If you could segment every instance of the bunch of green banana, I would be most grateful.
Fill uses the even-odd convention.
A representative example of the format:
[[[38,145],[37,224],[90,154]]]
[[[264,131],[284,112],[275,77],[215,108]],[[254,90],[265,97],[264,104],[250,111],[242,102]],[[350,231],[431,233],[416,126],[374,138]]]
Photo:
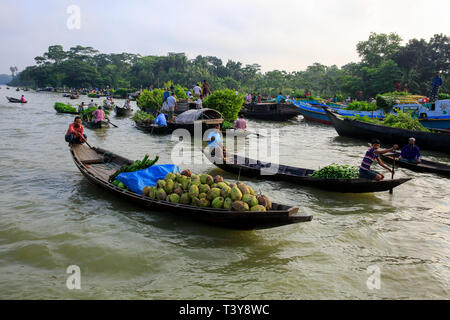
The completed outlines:
[[[146,169],[152,166],[159,160],[159,156],[156,156],[155,159],[149,159],[150,155],[146,154],[143,160],[137,160],[131,165],[124,165],[112,175],[109,177],[109,181],[111,182],[115,180],[119,174],[123,173],[134,172]]]

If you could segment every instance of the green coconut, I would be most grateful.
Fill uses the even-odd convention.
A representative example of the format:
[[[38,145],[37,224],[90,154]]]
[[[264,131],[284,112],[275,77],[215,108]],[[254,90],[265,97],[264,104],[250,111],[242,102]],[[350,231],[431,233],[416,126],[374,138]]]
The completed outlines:
[[[218,209],[223,207],[224,202],[224,198],[220,197],[215,198],[212,202],[212,208],[214,208]]]
[[[221,196],[221,190],[217,188],[212,188],[209,193],[208,192],[207,198],[209,201],[213,201],[216,198]]]
[[[239,201],[241,200],[243,196],[242,193],[239,188],[235,186],[231,189],[231,193],[230,194],[233,201]]]
[[[232,203],[233,203],[232,199],[228,197],[228,199],[227,197],[224,201],[223,208],[229,210],[233,209],[232,208]]]
[[[232,203],[232,207],[234,211],[242,212],[249,211],[249,205],[242,201],[235,201]]]

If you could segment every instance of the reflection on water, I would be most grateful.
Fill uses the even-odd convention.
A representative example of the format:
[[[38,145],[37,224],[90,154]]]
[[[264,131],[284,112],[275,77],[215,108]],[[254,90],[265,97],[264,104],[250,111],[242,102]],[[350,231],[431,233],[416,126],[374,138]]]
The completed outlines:
[[[86,97],[76,100],[62,98],[60,94],[26,92],[28,105],[10,105],[4,98],[6,91],[4,87],[0,92],[0,196],[1,209],[0,230],[0,298],[69,299],[326,299],[350,298],[375,299],[448,298],[449,262],[449,180],[433,174],[421,174],[402,169],[397,172],[398,177],[414,177],[414,180],[395,189],[394,193],[360,194],[345,194],[331,193],[284,182],[263,181],[245,177],[239,178],[257,191],[268,195],[276,202],[298,207],[301,213],[314,215],[313,222],[257,231],[237,231],[211,227],[184,219],[169,213],[153,212],[123,201],[87,181],[73,164],[64,136],[73,115],[57,115],[52,107],[55,101],[77,103],[90,101]],[[362,141],[338,137],[333,127],[309,122],[299,119],[281,123],[247,120],[250,130],[279,130],[279,163],[316,170],[332,162],[359,165],[367,146]],[[179,143],[168,136],[152,136],[136,129],[131,118],[111,118],[118,128],[87,130],[90,144],[107,149],[131,159],[141,159],[145,153],[160,156],[159,164],[171,163],[172,148]],[[237,176],[218,169],[197,151],[194,164],[179,164],[183,168],[189,168],[195,172],[222,175],[228,180],[237,180]],[[80,266],[82,274],[82,291],[70,292],[65,286],[67,266],[74,264]],[[370,291],[367,287],[367,267],[377,265],[381,271],[381,290]],[[447,155],[424,151],[424,156],[450,164]],[[255,151],[259,139],[253,136],[245,141],[245,149]],[[194,140],[181,142],[185,150],[194,152]],[[102,98],[93,100],[102,104]]]

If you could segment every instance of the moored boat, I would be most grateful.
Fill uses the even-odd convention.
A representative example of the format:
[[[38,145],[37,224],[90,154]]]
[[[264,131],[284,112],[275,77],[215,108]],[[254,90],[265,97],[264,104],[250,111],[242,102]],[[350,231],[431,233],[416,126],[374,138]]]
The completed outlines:
[[[408,169],[412,171],[426,173],[433,173],[446,176],[450,176],[450,166],[442,163],[430,161],[422,158],[420,163],[413,163],[403,160],[397,160],[401,153],[393,153],[389,154],[381,155],[382,160],[387,163],[393,164],[395,159],[395,165]]]
[[[241,175],[259,179],[279,181],[285,181],[305,186],[317,188],[332,192],[349,193],[366,193],[388,191],[412,179],[409,178],[395,179],[391,180],[373,181],[365,179],[328,179],[311,177],[315,170],[299,168],[272,163],[268,163],[242,157],[236,155],[228,154],[226,160],[220,163],[216,163],[209,153],[210,152],[204,150],[203,153],[210,161],[218,167],[226,171]]]
[[[286,121],[290,119],[294,118],[301,114],[299,110],[296,106],[292,104],[280,103],[262,103],[258,104],[245,104],[240,112],[244,117],[264,120],[277,121]]]
[[[338,134],[340,135],[369,141],[375,138],[380,139],[384,143],[392,143],[400,145],[406,144],[410,137],[414,137],[416,140],[416,144],[422,149],[429,150],[433,150],[450,153],[450,130],[431,130],[431,132],[415,131],[391,127],[364,122],[343,117],[328,108],[324,108]]]
[[[221,227],[245,230],[246,229],[262,229],[296,223],[311,221],[313,216],[298,214],[298,208],[291,207],[284,205],[273,203],[272,210],[265,212],[239,212],[222,209],[218,209],[206,207],[199,207],[177,203],[173,203],[166,201],[157,200],[122,189],[109,182],[109,176],[117,170],[123,165],[130,165],[134,162],[130,160],[108,151],[100,148],[90,148],[84,145],[75,145],[70,150],[73,159],[75,164],[82,174],[92,183],[110,192],[111,194],[151,210],[173,213],[182,217]]]

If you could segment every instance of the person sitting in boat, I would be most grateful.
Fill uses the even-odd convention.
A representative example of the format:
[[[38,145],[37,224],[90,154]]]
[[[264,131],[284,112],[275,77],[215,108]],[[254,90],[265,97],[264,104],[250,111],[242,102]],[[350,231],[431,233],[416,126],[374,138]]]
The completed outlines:
[[[241,130],[245,131],[247,128],[246,121],[243,116],[242,113],[236,121],[234,126],[235,130]]]
[[[223,160],[224,158],[224,154],[226,154],[226,150],[222,142],[221,133],[221,128],[220,124],[217,124],[214,129],[214,131],[210,132],[207,138],[208,140],[208,146],[210,149],[212,157],[213,156],[220,156]]]
[[[188,99],[192,98],[192,93],[190,89],[189,88],[187,95],[188,95]]]
[[[380,166],[381,166],[387,170],[392,173],[392,169],[385,165],[383,161],[380,159],[380,155],[388,153],[398,149],[398,145],[394,145],[392,148],[384,150],[380,150],[381,145],[379,139],[374,139],[371,144],[371,148],[367,151],[362,163],[360,167],[359,177],[370,180],[380,181],[384,179],[384,175],[378,172],[371,170],[371,166],[376,159]]]
[[[157,126],[162,127],[166,127],[167,125],[167,123],[166,118],[164,114],[160,112],[154,121],[154,125]]]
[[[201,109],[203,108],[202,103],[202,98],[201,100],[200,96],[196,102],[196,109]]]
[[[286,99],[282,94],[281,91],[277,97],[276,102],[279,103],[283,103],[287,100]]]
[[[403,160],[412,163],[420,163],[421,161],[421,155],[419,147],[415,145],[416,139],[412,137],[412,138],[409,139],[409,144],[404,147],[401,152],[401,154],[398,160]]]
[[[25,95],[22,95],[20,101],[23,103],[27,102],[26,101],[25,97],[23,96]]]
[[[94,101],[95,100],[91,100],[91,101],[88,106],[88,108],[91,108],[95,106]]]
[[[83,101],[80,106],[79,104],[78,111],[80,113],[84,111],[84,109],[85,105]]]
[[[131,109],[130,102],[130,101],[131,100],[127,99],[123,107],[123,108],[127,109]]]
[[[65,136],[65,140],[69,143],[69,147],[70,147],[75,144],[81,144],[85,141],[87,140],[87,136],[84,132],[84,128],[82,124],[80,123],[82,122],[81,117],[77,116],[75,118],[73,123],[69,125],[69,128]]]
[[[96,117],[95,118],[94,122],[97,123],[103,121],[105,121],[105,112],[103,111],[101,106],[99,106],[97,110],[92,112],[92,115]]]

